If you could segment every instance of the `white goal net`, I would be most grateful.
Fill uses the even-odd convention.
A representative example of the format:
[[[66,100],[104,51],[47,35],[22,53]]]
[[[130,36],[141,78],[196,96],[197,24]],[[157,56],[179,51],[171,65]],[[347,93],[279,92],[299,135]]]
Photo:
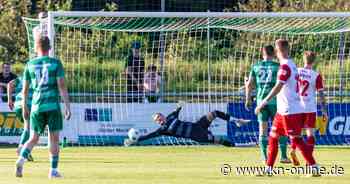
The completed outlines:
[[[243,109],[244,97],[244,82],[249,73],[251,65],[261,59],[261,47],[273,43],[277,38],[286,38],[291,43],[291,55],[299,66],[302,66],[302,54],[306,49],[317,53],[317,70],[324,75],[330,120],[327,125],[319,125],[317,144],[349,144],[350,124],[346,117],[349,113],[350,42],[349,38],[350,14],[346,13],[195,13],[139,12],[50,12],[47,22],[49,36],[52,40],[52,54],[63,61],[73,110],[73,119],[65,124],[64,135],[69,142],[80,145],[98,145],[121,144],[129,128],[138,128],[144,133],[149,132],[158,126],[152,122],[152,114],[156,112],[169,113],[175,108],[178,101],[185,101],[186,105],[180,114],[180,119],[194,121],[209,111],[222,110],[235,116],[254,120],[250,125],[239,128],[228,125],[222,121],[215,121],[210,128],[214,134],[225,136],[240,144],[255,144],[258,139],[257,123],[254,114]],[[35,57],[33,46],[33,29],[43,23],[38,20],[25,18],[31,57]],[[190,140],[167,137],[160,137],[147,142],[147,144],[197,144]]]

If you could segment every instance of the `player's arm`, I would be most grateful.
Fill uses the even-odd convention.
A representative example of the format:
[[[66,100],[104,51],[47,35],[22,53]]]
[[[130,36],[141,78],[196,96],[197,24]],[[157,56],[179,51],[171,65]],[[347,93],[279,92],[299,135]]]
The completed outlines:
[[[138,141],[142,141],[147,140],[152,138],[157,137],[162,135],[163,129],[161,126],[160,128],[156,129],[156,130],[145,135],[140,136],[137,140]]]
[[[255,114],[261,113],[260,112],[261,110],[264,106],[268,104],[268,102],[280,92],[285,82],[289,79],[291,75],[291,71],[288,65],[281,65],[278,74],[278,80],[277,82],[270,92],[262,101],[256,108],[255,110]]]
[[[328,119],[327,112],[327,108],[326,101],[324,93],[323,79],[322,79],[321,75],[318,75],[316,79],[316,89],[319,97],[321,109],[322,114],[325,119]]]
[[[71,114],[70,105],[67,89],[66,87],[64,78],[59,78],[57,81],[60,94],[63,100],[65,107],[65,117],[68,121],[70,118]]]
[[[150,139],[156,137],[161,136],[163,131],[162,128],[163,127],[161,127],[156,130],[145,135],[141,135],[140,137],[135,140],[129,139],[125,139],[124,142],[124,146],[131,146],[137,144],[137,142],[138,142]]]
[[[67,89],[65,84],[64,73],[63,67],[61,63],[60,63],[58,68],[57,75],[57,83],[59,91],[60,94],[63,100],[65,108],[65,119],[68,120],[70,119],[71,115],[70,103]]]
[[[254,74],[252,71],[251,74],[249,76],[247,83],[244,85],[246,86],[245,89],[245,106],[246,110],[250,111],[249,110],[250,108],[252,103],[252,99],[251,95],[252,91],[255,86],[255,81]]]
[[[276,85],[274,86],[270,92],[264,99],[262,102],[263,105],[264,103],[263,107],[264,106],[274,97],[280,92],[284,84],[285,83],[283,83],[279,81],[278,81]]]
[[[320,101],[321,111],[324,116],[328,115],[327,114],[327,108],[326,101],[325,97],[324,92],[323,90],[319,91],[318,92],[318,93]]]
[[[8,106],[10,110],[13,110],[14,106],[13,99],[12,101],[12,96],[16,83],[16,79],[12,80],[7,84],[7,92],[8,102]]]
[[[23,79],[23,83],[22,96],[23,97],[22,101],[23,117],[24,120],[28,120],[29,118],[29,110],[27,105],[25,104],[28,104],[28,100],[29,86],[29,81],[25,79]]]
[[[22,95],[22,108],[23,118],[24,120],[28,120],[29,118],[29,110],[27,105],[28,99],[29,88],[30,82],[30,76],[28,68],[28,65],[26,65],[23,74],[23,78]]]

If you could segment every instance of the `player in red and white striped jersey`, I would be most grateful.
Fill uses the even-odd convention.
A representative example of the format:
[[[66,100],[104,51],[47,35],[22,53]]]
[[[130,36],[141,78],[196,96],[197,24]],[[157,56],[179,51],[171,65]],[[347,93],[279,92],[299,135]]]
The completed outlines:
[[[299,92],[300,100],[302,106],[304,110],[304,127],[306,131],[307,138],[306,142],[313,153],[315,143],[314,130],[316,122],[317,110],[317,92],[321,100],[320,101],[321,109],[324,121],[328,119],[327,115],[326,106],[325,100],[323,92],[323,80],[321,75],[317,71],[313,70],[313,65],[316,59],[316,53],[309,51],[304,51],[304,68],[298,68],[298,76],[299,74],[297,90]],[[293,144],[291,145],[292,149],[290,153],[294,165],[300,165],[295,153],[296,146],[297,145]]]
[[[299,95],[297,91],[298,81],[298,73],[297,68],[292,59],[289,58],[289,45],[287,40],[279,39],[275,41],[276,55],[280,63],[280,68],[278,74],[278,82],[268,95],[256,108],[255,113],[258,114],[263,107],[267,104],[267,102],[277,95],[277,113],[273,122],[269,137],[269,141],[267,166],[267,174],[272,174],[272,170],[277,156],[278,148],[278,140],[280,135],[288,135],[292,143],[294,143],[301,152],[308,165],[316,168],[317,166],[311,151],[304,142],[301,136],[301,131],[303,127],[303,119],[304,108],[302,107]]]

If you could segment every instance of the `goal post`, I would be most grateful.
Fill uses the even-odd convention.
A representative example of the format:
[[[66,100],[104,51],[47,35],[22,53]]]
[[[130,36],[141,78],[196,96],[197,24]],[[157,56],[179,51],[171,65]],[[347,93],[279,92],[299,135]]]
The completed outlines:
[[[52,48],[49,55],[60,58],[65,66],[68,87],[73,103],[73,119],[65,124],[65,134],[69,141],[79,145],[99,145],[120,144],[130,128],[140,129],[144,133],[149,132],[158,126],[151,121],[152,114],[157,112],[170,113],[177,101],[185,101],[186,104],[180,115],[181,119],[194,122],[209,111],[220,110],[227,112],[237,117],[253,119],[253,123],[240,128],[222,121],[214,121],[211,127],[212,132],[221,136],[228,136],[231,140],[243,145],[255,144],[258,139],[257,122],[253,112],[244,110],[244,87],[245,79],[249,74],[251,65],[261,59],[260,49],[265,45],[272,44],[279,38],[286,38],[291,43],[291,55],[298,65],[302,68],[302,54],[306,49],[317,53],[317,70],[324,75],[330,120],[327,125],[319,124],[317,135],[318,144],[348,144],[350,140],[350,123],[346,119],[350,106],[350,85],[347,79],[350,72],[350,13],[330,12],[277,13],[239,12],[227,13],[205,12],[83,12],[59,11],[48,13],[47,26]],[[130,77],[127,71],[128,58],[134,58],[131,48],[137,47],[144,64],[133,65],[136,72]],[[191,140],[164,137],[146,142],[153,145],[166,144],[197,144]],[[31,56],[36,56],[33,52],[33,40],[32,29],[38,24],[38,20],[24,18],[27,30]],[[149,66],[155,66],[158,76],[152,82],[159,80],[160,84],[149,85],[145,82]]]

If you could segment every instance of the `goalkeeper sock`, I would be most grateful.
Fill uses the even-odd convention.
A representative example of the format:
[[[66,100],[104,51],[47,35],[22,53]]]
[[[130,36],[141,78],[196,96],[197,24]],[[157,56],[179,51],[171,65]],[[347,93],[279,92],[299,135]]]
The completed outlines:
[[[235,146],[235,143],[232,143],[223,137],[221,137],[218,139],[216,139],[218,141],[215,141],[215,138],[214,136],[212,140],[208,140],[211,142],[215,144],[216,142],[216,144],[220,144],[224,146],[230,146],[228,147]]]
[[[307,136],[307,144],[313,154],[313,152],[315,144],[315,137],[313,136]]]
[[[262,158],[265,162],[267,159],[267,153],[268,139],[266,135],[261,135],[263,136],[259,136],[259,145],[261,153]]]
[[[273,167],[274,164],[277,156],[278,150],[278,139],[279,138],[270,136],[269,138],[268,147],[268,151],[267,166]]]
[[[312,153],[308,146],[306,144],[301,137],[296,137],[291,139],[291,142],[294,142],[298,149],[300,149],[301,152],[303,156],[307,163],[307,165],[314,165],[316,162],[313,156],[312,157]]]
[[[235,145],[233,144],[229,141],[224,138],[221,138],[219,142],[219,144],[230,147],[233,146]]]
[[[59,160],[59,156],[57,155],[52,155],[50,159],[51,167],[52,171],[53,170],[57,169]]]
[[[223,112],[219,111],[213,111],[212,113],[214,117],[214,118],[219,117],[221,119],[228,121],[230,120],[230,116],[227,114]]]
[[[286,136],[281,136],[279,139],[279,145],[281,152],[281,159],[287,159],[287,147],[288,137]]]
[[[27,141],[29,138],[30,132],[28,130],[24,129],[21,135],[21,136],[19,144],[24,145]]]

